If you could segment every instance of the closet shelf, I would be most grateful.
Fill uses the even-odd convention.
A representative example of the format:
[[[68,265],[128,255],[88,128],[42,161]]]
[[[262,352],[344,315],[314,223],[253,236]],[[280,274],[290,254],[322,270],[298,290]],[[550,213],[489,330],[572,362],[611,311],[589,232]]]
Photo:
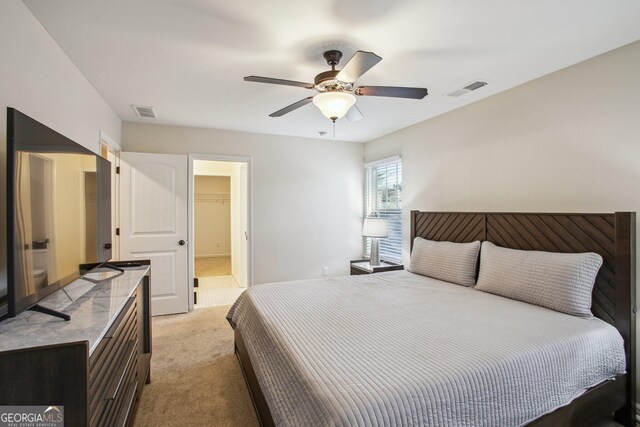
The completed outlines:
[[[230,203],[231,198],[229,193],[197,193],[193,196],[196,203]]]

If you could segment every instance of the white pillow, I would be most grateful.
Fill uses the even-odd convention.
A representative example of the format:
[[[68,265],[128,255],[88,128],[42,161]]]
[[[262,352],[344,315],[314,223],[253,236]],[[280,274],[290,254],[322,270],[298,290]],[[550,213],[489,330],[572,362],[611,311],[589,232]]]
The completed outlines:
[[[603,261],[601,256],[595,253],[561,253],[517,250],[499,247],[490,242],[484,242],[482,246],[479,278],[475,289],[552,309],[556,311],[587,318],[593,317],[591,310],[592,291],[595,280]]]
[[[417,237],[414,240],[409,269],[410,272],[469,287],[474,286],[478,254],[481,244],[480,240],[470,243],[463,243],[443,242],[427,240]]]

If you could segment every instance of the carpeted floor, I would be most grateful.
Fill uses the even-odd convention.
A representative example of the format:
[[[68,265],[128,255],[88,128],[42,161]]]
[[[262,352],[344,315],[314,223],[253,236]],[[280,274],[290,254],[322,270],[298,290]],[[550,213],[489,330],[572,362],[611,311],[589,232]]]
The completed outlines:
[[[136,417],[135,426],[218,426],[222,427],[259,426],[236,356],[233,353],[233,331],[224,317],[229,306],[198,309],[187,314],[157,317],[153,319],[153,352],[151,364],[151,384],[146,385]]]
[[[230,255],[225,257],[215,257],[195,258],[194,263],[196,277],[223,276],[231,275],[231,259]]]

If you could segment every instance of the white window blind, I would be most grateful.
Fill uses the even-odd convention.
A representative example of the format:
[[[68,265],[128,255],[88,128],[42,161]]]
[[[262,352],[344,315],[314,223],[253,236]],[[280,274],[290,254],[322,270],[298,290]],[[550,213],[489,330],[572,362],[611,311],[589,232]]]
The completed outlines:
[[[400,158],[395,158],[388,161],[377,162],[373,165],[367,167],[365,171],[366,176],[365,183],[365,216],[370,217],[383,217],[388,219],[388,238],[379,239],[379,253],[381,259],[397,262],[402,262],[402,166]],[[365,256],[370,254],[370,238],[364,238]]]

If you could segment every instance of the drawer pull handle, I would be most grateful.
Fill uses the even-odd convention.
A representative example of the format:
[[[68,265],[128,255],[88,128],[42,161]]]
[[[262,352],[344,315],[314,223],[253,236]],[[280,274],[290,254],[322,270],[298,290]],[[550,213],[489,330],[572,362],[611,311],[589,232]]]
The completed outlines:
[[[126,411],[122,411],[116,424],[118,426],[123,426],[127,424],[126,422],[131,414],[131,410],[134,403],[138,385],[137,380],[127,395],[127,396],[131,395],[128,400],[128,403]]]
[[[131,307],[135,301],[135,297],[131,297],[116,320],[114,322],[114,326],[113,324],[102,339],[112,339],[117,333],[120,330],[122,321],[129,315]]]
[[[119,380],[112,382],[107,394],[106,400],[114,400],[117,395],[120,388],[123,382],[128,369],[131,364],[133,359],[137,353],[136,351],[136,341],[134,341],[129,344],[130,354],[126,362],[120,364],[119,375],[114,376]]]

